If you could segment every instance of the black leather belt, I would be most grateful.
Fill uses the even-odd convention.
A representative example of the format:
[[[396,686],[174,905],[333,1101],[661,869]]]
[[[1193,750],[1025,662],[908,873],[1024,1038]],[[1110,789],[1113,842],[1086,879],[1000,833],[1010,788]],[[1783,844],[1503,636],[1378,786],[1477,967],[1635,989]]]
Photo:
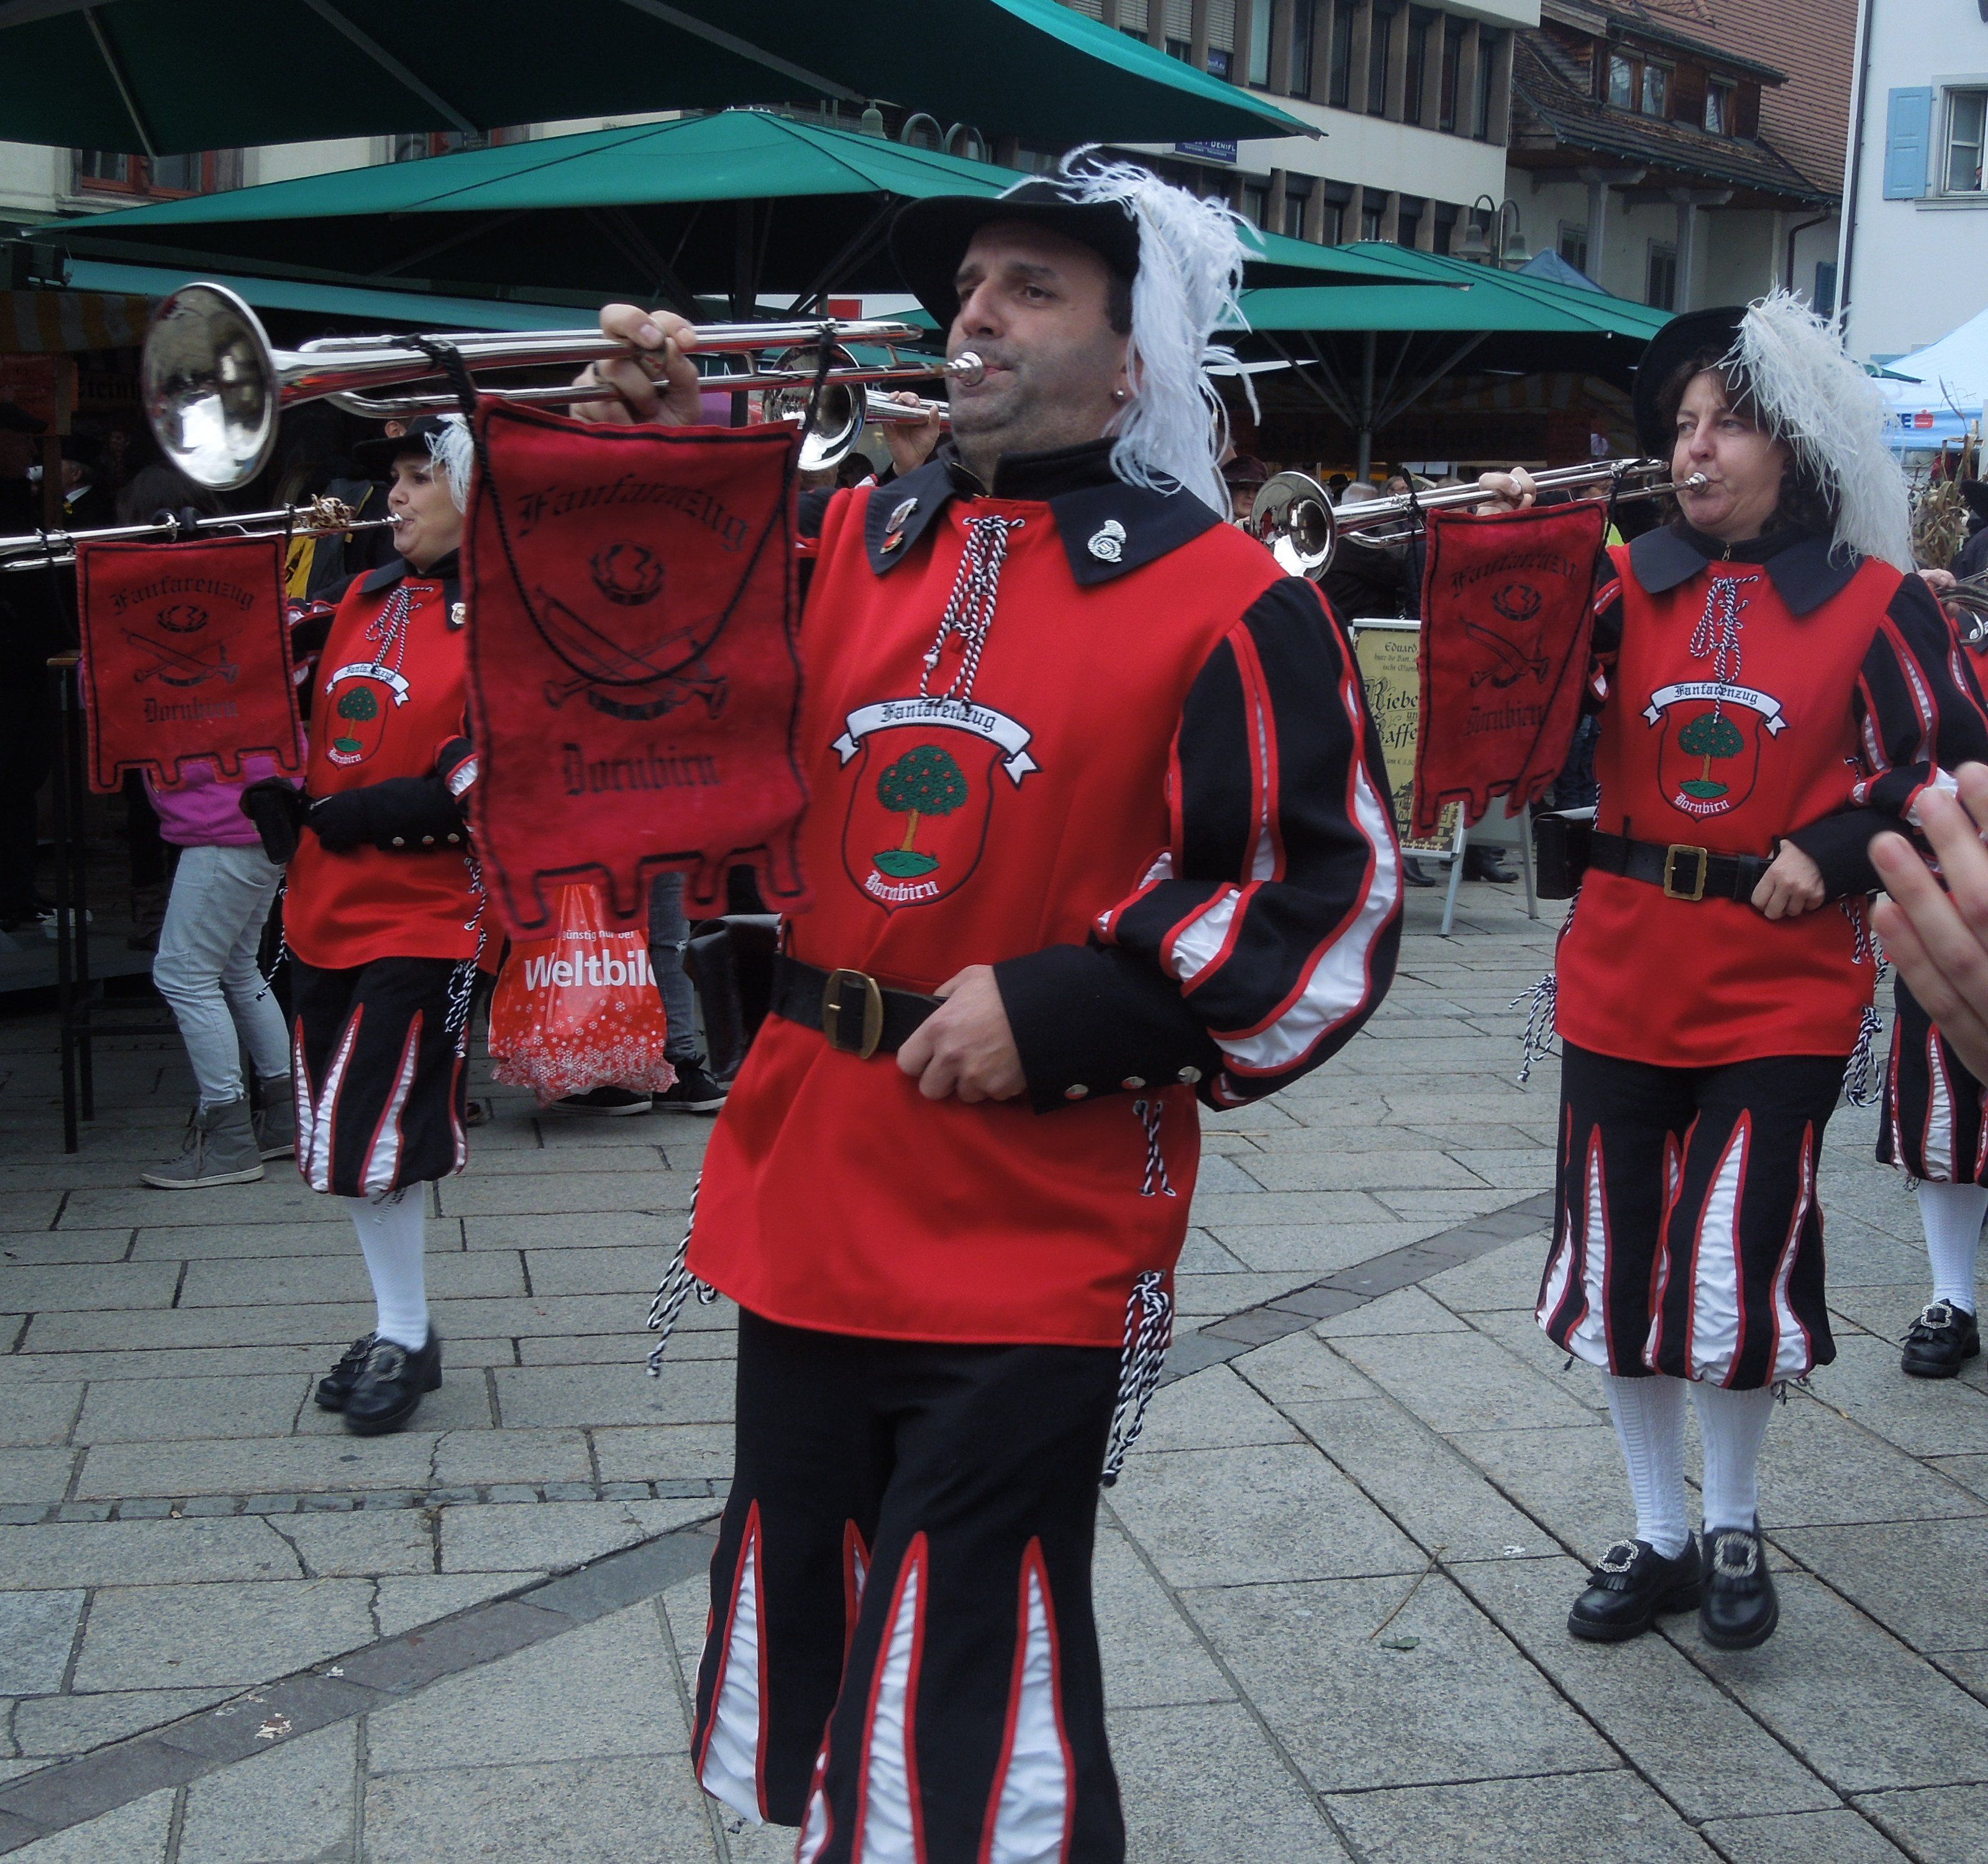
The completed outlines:
[[[894,1053],[939,1006],[942,999],[884,987],[867,974],[852,969],[822,970],[781,953],[775,959],[769,1008],[773,1014],[822,1033],[832,1048],[867,1059],[875,1054]]]
[[[1661,887],[1666,898],[1694,902],[1710,897],[1747,902],[1772,863],[1767,857],[1718,853],[1690,844],[1661,844],[1638,841],[1598,831],[1592,835],[1588,867]]]

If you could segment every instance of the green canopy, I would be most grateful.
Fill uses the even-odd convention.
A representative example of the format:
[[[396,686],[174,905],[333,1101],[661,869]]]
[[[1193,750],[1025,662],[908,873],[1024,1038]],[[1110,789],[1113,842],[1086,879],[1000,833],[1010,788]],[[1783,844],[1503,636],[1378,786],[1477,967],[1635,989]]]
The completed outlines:
[[[1247,354],[1279,357],[1300,366],[1257,384],[1265,402],[1284,408],[1319,404],[1356,435],[1363,472],[1371,458],[1374,435],[1467,364],[1473,373],[1515,377],[1549,371],[1597,375],[1624,387],[1648,341],[1672,314],[1601,293],[1385,244],[1366,241],[1337,249],[1351,260],[1393,276],[1395,284],[1347,286],[1333,289],[1273,288],[1246,291],[1242,302],[1253,334],[1240,346]]]
[[[154,155],[289,141],[428,130],[475,133],[519,123],[749,103],[835,102],[860,110],[874,97],[999,135],[1054,142],[1256,137],[1315,133],[1266,101],[1049,0],[867,0],[858,12],[807,0],[0,0],[0,138]]]
[[[902,289],[884,245],[889,218],[904,200],[948,193],[993,195],[1022,178],[1016,171],[759,111],[735,112],[556,137],[412,162],[384,164],[145,207],[65,225],[62,237],[74,251],[141,263],[161,259],[368,287],[499,295],[590,306],[617,296],[689,306],[698,295],[729,294],[747,303],[764,291],[806,300],[824,293],[885,293]],[[1249,271],[1259,282],[1367,281],[1391,276],[1384,269],[1336,249],[1253,232],[1249,237],[1263,256]]]

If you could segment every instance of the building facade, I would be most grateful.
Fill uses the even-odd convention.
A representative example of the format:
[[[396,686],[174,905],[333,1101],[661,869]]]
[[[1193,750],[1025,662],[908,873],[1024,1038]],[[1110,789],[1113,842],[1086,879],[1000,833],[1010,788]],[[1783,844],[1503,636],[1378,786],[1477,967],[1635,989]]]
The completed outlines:
[[[1858,359],[1885,361],[1937,340],[1988,305],[1988,191],[1983,188],[1983,147],[1988,141],[1988,0],[1862,0],[1858,28],[1858,55],[1840,264],[1848,348]]]

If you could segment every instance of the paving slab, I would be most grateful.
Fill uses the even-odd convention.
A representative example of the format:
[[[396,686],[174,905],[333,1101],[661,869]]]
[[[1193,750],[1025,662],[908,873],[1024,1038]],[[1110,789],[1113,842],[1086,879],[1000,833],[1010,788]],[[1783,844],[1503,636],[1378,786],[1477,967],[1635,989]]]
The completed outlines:
[[[180,1272],[174,1264],[149,1262],[79,1265],[0,1266],[0,1310],[20,1313],[160,1308],[171,1306]]]
[[[292,1374],[122,1379],[93,1384],[74,1432],[77,1443],[150,1443],[177,1440],[286,1436],[309,1394],[310,1379]]]
[[[1324,1793],[1615,1767],[1615,1754],[1491,1622],[1445,1576],[1434,1572],[1410,1591],[1414,1576],[1190,1590],[1183,1602],[1316,1790]]]
[[[8,1853],[12,1864],[164,1864],[176,1791],[165,1788],[76,1826]]]
[[[587,1437],[580,1430],[568,1429],[536,1429],[515,1426],[509,1429],[452,1429],[443,1435],[436,1445],[433,1467],[434,1485],[443,1487],[474,1487],[492,1483],[528,1483],[590,1480],[592,1470]]]
[[[1177,1381],[1156,1393],[1149,1406],[1136,1453],[1299,1441],[1300,1433],[1227,1365],[1217,1365]]]
[[[307,1577],[372,1577],[390,1574],[431,1574],[435,1571],[436,1538],[430,1511],[416,1507],[336,1514],[303,1512],[268,1520],[269,1531],[293,1548]]]
[[[1251,1864],[1323,1864],[1349,1856],[1300,1781],[1292,1778],[1257,1724],[1239,1703],[1117,1709],[1108,1716],[1108,1728],[1127,1813],[1127,1855],[1142,1864],[1206,1864],[1220,1859],[1249,1859]]]
[[[79,1754],[137,1733],[158,1727],[222,1701],[230,1692],[225,1686],[202,1690],[167,1689],[50,1696],[22,1701],[16,1706],[13,1721],[15,1737],[23,1754],[44,1758]]]
[[[77,1492],[85,1497],[286,1493],[322,1490],[427,1488],[437,1437],[428,1433],[404,1433],[360,1439],[341,1433],[335,1436],[148,1445],[116,1444],[94,1446],[86,1456]]]
[[[1507,1859],[1605,1859],[1607,1864],[1713,1864],[1716,1854],[1647,1786],[1625,1771],[1520,1780],[1487,1781],[1408,1791],[1335,1795],[1328,1801],[1332,1814],[1370,1864],[1490,1864]]]
[[[62,1689],[86,1596],[82,1590],[16,1591],[0,1595],[0,1695],[41,1695]]]
[[[439,1683],[368,1717],[368,1763],[375,1774],[475,1765],[495,1765],[688,1752],[688,1737],[655,1611],[646,1602]]]
[[[1422,1554],[1342,1475],[1302,1442],[1134,1455],[1113,1495],[1114,1513],[1148,1551],[1162,1575],[1175,1586],[1248,1586],[1266,1582],[1357,1575],[1414,1572],[1422,1565]]]
[[[1593,1423],[1592,1413],[1557,1383],[1523,1364],[1489,1337],[1471,1330],[1459,1335],[1416,1334],[1391,1341],[1373,1338],[1335,1336],[1335,1348],[1415,1415],[1439,1431],[1587,1427]]]
[[[705,1480],[728,1483],[732,1473],[734,1446],[729,1425],[700,1424],[697,1425],[631,1426],[597,1429],[590,1433],[603,1482]]]
[[[1854,1809],[1841,1810],[1709,1822],[1702,1828],[1703,1835],[1730,1864],[1900,1864],[1908,1856],[1883,1835],[1868,1818]]]
[[[1106,1701],[1111,1707],[1147,1707],[1234,1700],[1234,1693],[1168,1589],[1156,1578],[1111,1516],[1100,1523],[1092,1581],[1104,1670]]]
[[[177,1304],[184,1308],[363,1301],[371,1294],[364,1264],[355,1238],[347,1234],[343,1248],[335,1254],[286,1257],[250,1260],[206,1260],[188,1263]],[[492,1250],[465,1252],[459,1249],[437,1250],[426,1255],[424,1265],[430,1301],[525,1295],[528,1291],[519,1257],[515,1252]]]
[[[1452,1568],[1456,1582],[1668,1801],[1692,1822],[1830,1809],[1841,1805],[1836,1792],[1769,1734],[1672,1642],[1649,1635],[1618,1645],[1600,1645],[1573,1638],[1566,1628],[1568,1609],[1586,1582],[1586,1568],[1563,1556],[1551,1560],[1476,1563]]]
[[[68,1439],[83,1401],[85,1388],[79,1382],[49,1382],[8,1390],[5,1400],[0,1402],[0,1446],[59,1445]]]
[[[619,1365],[502,1368],[494,1375],[501,1415],[507,1428],[729,1423],[732,1416],[735,1372],[730,1362],[664,1358],[659,1377],[647,1376],[634,1335],[630,1360]]]
[[[272,1859],[306,1859],[336,1855],[350,1843],[357,1801],[357,1724],[345,1723],[302,1736],[197,1781],[188,1790],[175,1864],[264,1864]]]
[[[1324,1404],[1287,1407],[1287,1413],[1314,1443],[1420,1546],[1430,1550],[1442,1547],[1449,1561],[1536,1558],[1558,1551],[1554,1542],[1444,1439],[1391,1400],[1373,1404]]]
[[[375,1636],[370,1611],[374,1588],[368,1581],[318,1579],[282,1583],[207,1584],[103,1588],[96,1593],[76,1671],[76,1686],[84,1690],[255,1683],[369,1643]]]
[[[549,1576],[543,1570],[466,1574],[437,1574],[382,1577],[379,1581],[374,1613],[381,1636],[392,1637],[489,1600],[520,1591]]]
[[[369,1782],[364,1802],[368,1864],[436,1864],[436,1860],[495,1857],[530,1859],[538,1864],[592,1864],[627,1857],[631,1834],[641,1834],[646,1845],[642,1864],[712,1864],[715,1856],[711,1825],[684,1759],[672,1766],[651,1756],[631,1758],[495,1767],[477,1766],[393,1774]]]
[[[1841,1794],[1850,1795],[1927,1786],[1949,1786],[1988,1780],[1988,1707],[1948,1680],[1851,1605],[1806,1575],[1783,1575],[1778,1579],[1782,1628],[1770,1642],[1751,1653],[1716,1653],[1698,1641],[1695,1623],[1678,1634],[1680,1643],[1742,1704]],[[1844,1678],[1854,1678],[1854,1699],[1846,1701]]]
[[[441,1570],[448,1573],[569,1568],[719,1511],[722,1500],[692,1498],[685,1500],[590,1503],[544,1503],[526,1506],[489,1504],[448,1507],[441,1510]]]
[[[0,1588],[138,1585],[176,1582],[279,1580],[303,1577],[295,1553],[261,1518],[237,1517],[140,1520],[96,1522],[51,1522],[34,1526],[0,1528]]]
[[[1940,1791],[1874,1794],[1858,1798],[1858,1807],[1922,1864],[1976,1864],[1988,1852],[1988,1788],[1978,1783]]]

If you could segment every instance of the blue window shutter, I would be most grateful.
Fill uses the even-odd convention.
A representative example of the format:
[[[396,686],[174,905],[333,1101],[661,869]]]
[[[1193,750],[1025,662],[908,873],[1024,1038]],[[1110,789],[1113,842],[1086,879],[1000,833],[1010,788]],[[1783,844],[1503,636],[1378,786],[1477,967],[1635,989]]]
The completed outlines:
[[[1930,136],[1934,94],[1932,87],[1909,87],[1891,90],[1888,97],[1887,145],[1883,194],[1886,199],[1914,199],[1926,193]]]

